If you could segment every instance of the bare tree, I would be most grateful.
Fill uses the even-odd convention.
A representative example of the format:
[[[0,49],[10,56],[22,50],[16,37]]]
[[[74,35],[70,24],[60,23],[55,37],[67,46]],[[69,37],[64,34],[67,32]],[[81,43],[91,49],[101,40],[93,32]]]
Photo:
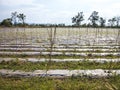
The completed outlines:
[[[16,26],[17,22],[17,12],[13,12],[12,14],[11,12],[11,19],[14,25]]]
[[[48,71],[49,67],[50,65],[51,67],[52,54],[55,42],[56,36],[56,27],[52,28],[51,26],[50,31],[48,28],[48,34],[49,46],[50,44],[49,49],[49,60],[47,66],[46,67]]]

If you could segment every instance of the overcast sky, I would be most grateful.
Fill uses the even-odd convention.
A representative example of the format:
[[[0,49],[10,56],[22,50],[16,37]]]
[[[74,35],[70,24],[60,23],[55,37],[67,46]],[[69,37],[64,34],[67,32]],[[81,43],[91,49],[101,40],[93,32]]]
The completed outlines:
[[[1,21],[6,18],[11,17],[11,13],[16,11],[20,13],[24,13],[27,17],[26,18],[26,22],[29,23],[51,23],[55,24],[56,23],[60,23],[71,24],[71,18],[77,14],[77,12],[79,12],[83,11],[86,19],[89,17],[93,10],[94,11],[98,11],[100,16],[101,16],[107,19],[112,17],[115,16],[120,16],[120,0],[0,0],[0,21]]]

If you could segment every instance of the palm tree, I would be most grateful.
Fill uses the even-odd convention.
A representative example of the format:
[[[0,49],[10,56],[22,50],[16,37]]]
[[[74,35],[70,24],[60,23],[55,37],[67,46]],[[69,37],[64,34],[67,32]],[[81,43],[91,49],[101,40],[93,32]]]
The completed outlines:
[[[106,22],[106,20],[104,18],[100,17],[99,22],[101,27],[104,27]]]
[[[120,16],[115,17],[116,19],[116,26],[119,27],[120,21]]]
[[[97,22],[99,19],[98,12],[94,11],[93,11],[89,18],[87,19],[91,21],[93,27],[96,27],[97,26]]]
[[[114,16],[113,18],[108,20],[109,23],[112,28],[115,24],[116,20],[116,19]]]
[[[79,14],[79,11],[77,16],[76,14],[76,16],[72,18],[72,23],[75,23],[76,26],[80,26],[82,21],[84,20],[84,17],[83,12],[80,12]]]
[[[17,16],[20,22],[22,22],[23,26],[25,24],[25,20],[26,16],[22,13],[23,14],[18,14]]]

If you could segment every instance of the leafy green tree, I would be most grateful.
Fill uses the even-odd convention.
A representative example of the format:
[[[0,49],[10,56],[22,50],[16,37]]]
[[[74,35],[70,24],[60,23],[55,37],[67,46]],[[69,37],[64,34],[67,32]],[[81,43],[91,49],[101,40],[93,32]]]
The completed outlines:
[[[90,20],[93,27],[99,26],[97,24],[97,22],[99,19],[98,12],[97,11],[93,11],[89,18],[87,19]]]
[[[11,19],[14,25],[16,26],[17,22],[17,12],[13,12],[12,14],[11,12]]]
[[[76,26],[80,26],[82,21],[84,20],[84,17],[83,12],[78,12],[78,16],[77,14],[76,16],[72,18],[72,24],[73,22]]]
[[[9,27],[12,26],[12,22],[11,18],[6,18],[8,19],[4,19],[1,23],[2,27],[3,26]]]
[[[105,27],[106,19],[105,19],[101,17],[100,16],[99,21],[101,27]]]

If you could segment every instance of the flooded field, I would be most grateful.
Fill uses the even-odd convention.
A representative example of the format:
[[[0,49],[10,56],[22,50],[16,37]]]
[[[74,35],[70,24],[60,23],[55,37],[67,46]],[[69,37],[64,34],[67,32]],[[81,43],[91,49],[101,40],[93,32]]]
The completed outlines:
[[[104,76],[109,76],[108,72],[107,75],[104,70],[105,69],[109,72],[110,69],[110,75],[112,75],[112,72],[118,74],[116,75],[120,75],[119,70],[120,70],[119,65],[120,67],[120,29],[102,28],[59,28],[54,27],[50,28],[0,28],[0,65],[1,63],[0,71],[1,69],[0,74],[3,75],[10,75],[8,76],[17,75],[22,77],[25,73],[25,76],[30,76],[23,71],[26,70],[30,70],[28,71],[36,70],[40,71],[37,74],[40,74],[37,76],[42,76],[44,73],[44,76],[55,77],[63,77],[70,76],[74,75],[74,74],[79,76],[82,73],[86,75],[94,77]],[[14,72],[8,69],[17,70],[24,70],[22,71],[18,71]],[[29,65],[30,63],[31,67],[25,67],[25,65]],[[21,69],[20,67],[22,64],[20,63],[24,63]],[[30,72],[31,73],[36,76],[36,73]],[[51,73],[46,73],[48,72],[49,69]],[[38,66],[34,64],[39,63]],[[84,69],[86,69],[89,71],[84,71]],[[73,67],[75,63],[76,67]],[[71,68],[73,71],[69,71]],[[80,74],[78,73],[76,74],[77,70]],[[98,71],[102,71],[104,73],[102,73]],[[69,72],[73,72],[70,75]],[[95,65],[99,65],[98,67]],[[41,71],[38,70],[42,69]],[[7,72],[5,71],[8,70]]]
[[[119,42],[120,34],[119,36],[120,31],[119,29],[101,28],[0,28],[0,44],[36,44],[40,46],[49,44],[50,38],[54,38],[54,44],[57,45],[117,45]]]
[[[120,33],[120,29],[102,28],[57,28],[54,27],[50,28],[0,28],[0,83],[0,90],[6,90],[11,89],[16,90],[16,88],[23,90],[29,89],[32,90],[36,89],[41,90],[94,90],[119,90],[120,88]]]

